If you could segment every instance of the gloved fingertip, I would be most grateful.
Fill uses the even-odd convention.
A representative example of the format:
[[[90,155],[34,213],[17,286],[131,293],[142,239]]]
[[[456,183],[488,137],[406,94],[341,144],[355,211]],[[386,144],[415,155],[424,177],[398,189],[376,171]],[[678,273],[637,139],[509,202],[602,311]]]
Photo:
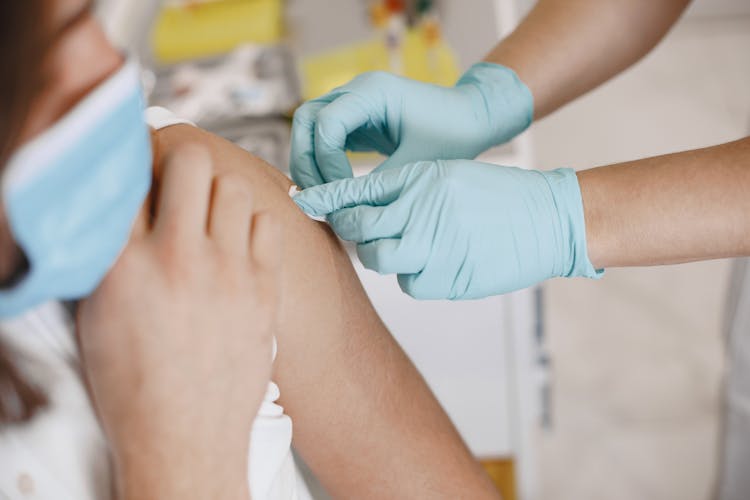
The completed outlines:
[[[411,274],[398,274],[397,279],[398,284],[401,290],[406,294],[413,298],[417,299],[414,293],[413,286],[415,275]]]
[[[309,216],[314,217],[319,217],[326,216],[335,210],[331,205],[330,198],[326,193],[324,186],[320,185],[304,189],[292,197],[293,200],[302,211]]]
[[[323,183],[322,179],[319,181],[313,176],[301,171],[297,170],[293,170],[291,173],[292,180],[296,186],[298,186],[300,190],[303,190],[314,186]]]
[[[370,242],[357,245],[357,254],[360,261],[365,268],[383,275],[388,274],[382,265],[382,263],[376,247],[377,242]]]
[[[311,208],[307,204],[300,200],[297,197],[293,198],[294,203],[304,212],[307,214],[307,213],[311,212]]]

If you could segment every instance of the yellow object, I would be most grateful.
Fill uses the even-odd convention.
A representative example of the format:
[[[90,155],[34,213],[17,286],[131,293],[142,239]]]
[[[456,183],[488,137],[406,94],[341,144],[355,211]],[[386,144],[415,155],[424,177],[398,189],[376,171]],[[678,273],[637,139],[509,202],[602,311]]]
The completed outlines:
[[[156,58],[163,63],[169,63],[226,53],[242,43],[273,43],[279,41],[283,34],[283,9],[282,0],[212,0],[188,3],[181,5],[168,5],[162,11],[157,21],[152,37],[152,44]]]
[[[422,25],[423,34],[425,39],[425,43],[430,47],[431,47],[439,43],[442,38],[441,34],[440,25],[436,21],[432,20],[426,20]]]
[[[336,87],[346,83],[359,74],[374,70],[389,71],[390,61],[388,50],[381,39],[371,40],[343,47],[323,54],[312,56],[302,62],[303,95],[305,99],[314,98],[326,93]],[[421,27],[407,32],[402,45],[402,58],[403,76],[422,81],[445,85],[453,85],[459,77],[459,72],[457,60],[453,52],[443,39],[436,41],[423,33]]]
[[[374,26],[378,28],[383,28],[387,25],[390,14],[384,3],[380,2],[372,5],[370,9],[370,15],[371,21]]]
[[[512,459],[500,458],[496,459],[484,459],[479,461],[490,477],[497,488],[500,492],[504,500],[516,500],[517,496],[516,491],[514,463]]]

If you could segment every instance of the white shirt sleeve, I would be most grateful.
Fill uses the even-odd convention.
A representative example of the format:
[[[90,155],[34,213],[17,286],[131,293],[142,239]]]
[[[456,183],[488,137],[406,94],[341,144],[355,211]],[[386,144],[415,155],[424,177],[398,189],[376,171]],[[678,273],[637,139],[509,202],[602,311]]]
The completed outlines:
[[[311,498],[305,486],[297,481],[297,471],[291,452],[292,430],[292,420],[276,402],[280,396],[279,388],[275,383],[269,382],[266,394],[254,421],[250,438],[251,442],[248,460],[248,474],[252,499],[262,500],[294,500]],[[179,124],[196,125],[192,122],[178,117],[170,111],[161,107],[150,107],[145,112],[146,121],[153,129],[158,130]],[[273,348],[273,359],[276,357],[277,344],[274,337]]]
[[[48,399],[48,405],[31,422],[0,428],[0,500],[21,500],[53,498],[63,500],[106,500],[110,498],[111,485],[106,443],[90,404],[77,359],[72,320],[62,305],[56,302],[49,302],[15,319],[0,323],[0,337],[20,355],[25,375],[43,389]]]
[[[163,107],[154,106],[146,109],[145,116],[146,121],[151,128],[158,130],[171,126],[181,124],[185,124],[193,126],[196,126],[192,121],[177,117],[174,113]]]

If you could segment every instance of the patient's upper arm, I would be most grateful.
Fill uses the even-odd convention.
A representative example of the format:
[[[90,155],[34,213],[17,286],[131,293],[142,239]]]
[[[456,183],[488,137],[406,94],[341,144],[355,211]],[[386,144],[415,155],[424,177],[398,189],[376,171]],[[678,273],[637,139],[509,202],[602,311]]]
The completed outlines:
[[[284,228],[283,294],[274,378],[281,390],[281,402],[294,422],[294,445],[327,489],[336,496],[366,498],[495,498],[496,494],[489,481],[472,458],[421,377],[377,316],[362,287],[345,252],[327,225],[309,220],[288,197],[291,183],[284,174],[238,147],[211,134],[190,126],[174,126],[157,132],[157,150],[163,154],[182,142],[198,142],[209,147],[217,171],[237,170],[252,179],[255,210],[269,211]]]

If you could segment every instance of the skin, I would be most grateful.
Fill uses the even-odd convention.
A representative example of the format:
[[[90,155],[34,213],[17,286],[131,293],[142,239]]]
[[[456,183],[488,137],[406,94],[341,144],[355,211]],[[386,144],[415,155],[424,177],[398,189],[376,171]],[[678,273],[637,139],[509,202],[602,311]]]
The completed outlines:
[[[192,499],[221,498],[242,500],[249,498],[246,475],[247,440],[271,371],[272,347],[280,295],[281,248],[280,227],[266,214],[254,214],[250,182],[232,172],[215,177],[207,151],[188,145],[172,155],[166,165],[152,224],[145,208],[137,220],[128,247],[94,295],[82,303],[78,312],[78,333],[84,364],[99,415],[113,452],[119,499]],[[192,480],[195,471],[202,471],[211,481]],[[148,286],[143,286],[144,276],[149,276]]]
[[[691,0],[663,0],[656,2],[649,0],[540,0],[520,25],[488,54],[484,60],[512,68],[529,88],[534,96],[534,117],[540,119],[567,103],[584,94],[618,74],[642,58],[663,38],[689,4]]]
[[[280,324],[276,335],[279,349],[273,377],[281,389],[281,403],[294,421],[294,446],[332,495],[344,498],[497,498],[498,494],[466,449],[452,425],[418,373],[375,313],[346,254],[326,224],[311,222],[291,201],[287,195],[291,182],[281,173],[227,141],[193,127],[180,125],[158,132],[158,151],[167,151],[186,143],[199,144],[207,148],[219,173],[228,169],[247,176],[253,186],[255,208],[274,215],[283,227],[284,246]]]
[[[443,444],[433,443],[414,426],[404,422],[404,412],[422,413],[417,421],[428,435],[439,436],[451,431],[428,395],[419,398],[421,381],[387,334],[371,311],[357,281],[350,272],[347,261],[326,229],[302,220],[281,195],[267,204],[259,197],[258,204],[282,215],[286,234],[299,244],[286,247],[284,289],[296,282],[307,298],[284,310],[279,334],[280,354],[275,376],[281,385],[286,409],[297,420],[295,444],[336,496],[407,497],[439,496],[476,498],[490,494],[488,490],[467,491],[475,484],[487,484],[476,474],[472,474],[463,453],[454,454]],[[744,140],[718,147],[583,172],[580,176],[588,228],[589,252],[597,266],[665,263],[748,253],[747,196],[748,143]],[[555,13],[560,3],[543,1],[521,30],[499,53],[519,53],[517,63],[508,62],[530,86],[537,102],[536,115],[541,117],[631,65],[657,42],[680,13],[686,2],[664,2],[658,7],[641,2],[615,4],[626,19],[643,19],[645,11],[653,21],[630,31],[632,40],[610,42],[613,24],[591,29],[602,17],[594,2],[577,2],[572,8],[566,3],[570,18]],[[174,128],[159,135],[164,148],[184,140],[208,145],[217,165],[240,165],[239,156],[244,154],[200,131]],[[274,183],[282,193],[289,183],[267,169],[247,163],[255,186],[269,185],[260,191],[272,197]],[[323,319],[327,337],[300,343],[299,332],[309,332],[313,318]],[[541,54],[566,54],[571,65],[543,65]],[[460,486],[442,483],[431,472],[466,478]],[[406,481],[420,486],[408,491],[395,488],[410,463]],[[358,456],[379,467],[355,466],[351,456]],[[611,42],[614,52],[587,50]],[[562,36],[544,39],[542,26]],[[295,252],[312,257],[314,269]],[[405,386],[409,389],[396,394],[388,388]],[[335,289],[332,295],[319,294],[320,289]],[[352,440],[336,440],[337,434],[347,434]],[[402,441],[397,453],[391,443]],[[690,192],[693,203],[685,199],[684,192]],[[612,13],[610,23],[622,17]],[[356,333],[368,331],[366,340]],[[378,484],[377,492],[365,485]],[[285,292],[285,301],[296,293]],[[343,399],[349,404],[336,406]],[[325,285],[332,279],[336,286]]]
[[[165,189],[169,179],[161,177],[162,168],[170,155],[187,144],[198,145],[207,150],[214,176],[237,175],[251,187],[253,210],[270,215],[282,231],[284,263],[280,278],[281,302],[276,335],[279,351],[272,375],[282,391],[281,403],[294,421],[294,446],[334,496],[348,498],[498,498],[497,492],[458,436],[457,432],[418,373],[373,310],[344,250],[328,228],[305,217],[288,198],[289,180],[278,171],[227,141],[190,126],[174,126],[154,133],[156,189]],[[23,143],[48,127],[89,90],[113,72],[122,63],[119,53],[108,43],[94,19],[85,15],[66,30],[44,62],[50,84],[35,102],[32,114],[23,126]],[[165,479],[180,482],[173,491],[227,491],[226,480],[236,485],[239,476],[215,474],[208,463],[190,469],[190,474],[155,474],[155,469],[166,465],[161,458],[183,456],[193,449],[193,440],[170,439],[154,455],[126,453],[124,449],[154,449],[147,439],[155,435],[128,420],[124,411],[103,412],[109,437],[126,424],[129,447],[114,447],[122,491],[138,493],[134,496],[164,498]],[[90,364],[88,375],[99,378],[98,395],[110,390],[119,395],[125,381],[105,374],[108,363]],[[150,414],[163,413],[166,422],[186,401],[161,397],[157,386],[152,393]],[[105,286],[115,298],[132,291],[134,272],[114,272]],[[60,25],[66,24],[86,5],[80,0],[61,0],[53,13]],[[0,263],[17,262],[18,252],[5,226],[0,229],[6,235],[0,246]],[[160,356],[147,348],[133,354],[146,373],[159,363],[149,363],[149,356]],[[162,251],[156,243],[144,251],[142,242],[135,242],[142,249],[133,252],[146,262],[163,257],[148,254]],[[243,369],[232,379],[246,384],[249,392],[259,380]],[[246,321],[249,326],[259,321],[248,301]],[[205,394],[192,390],[195,407],[203,407]],[[194,348],[182,353],[200,359],[206,349]],[[174,372],[167,367],[164,372],[150,373],[149,378],[168,377]],[[242,431],[227,433],[244,443]],[[257,362],[257,353],[248,354],[247,364]],[[94,309],[110,307],[103,298]],[[184,176],[198,175],[186,165]],[[258,345],[256,337],[248,335],[249,345]],[[228,391],[229,405],[239,403]],[[163,319],[172,318],[166,304]],[[138,292],[146,285],[139,279]],[[149,338],[144,331],[139,338]]]
[[[578,172],[583,201],[589,256],[595,267],[658,265],[727,257],[750,255],[750,139],[746,138],[728,144]],[[669,30],[690,2],[686,0],[613,0],[605,2],[597,0],[541,0],[517,29],[490,52],[485,60],[512,67],[533,93],[536,118],[541,118],[621,72],[649,52]]]
[[[578,173],[584,203],[590,259],[598,267],[657,265],[750,255],[750,137],[717,146],[588,170]]]

